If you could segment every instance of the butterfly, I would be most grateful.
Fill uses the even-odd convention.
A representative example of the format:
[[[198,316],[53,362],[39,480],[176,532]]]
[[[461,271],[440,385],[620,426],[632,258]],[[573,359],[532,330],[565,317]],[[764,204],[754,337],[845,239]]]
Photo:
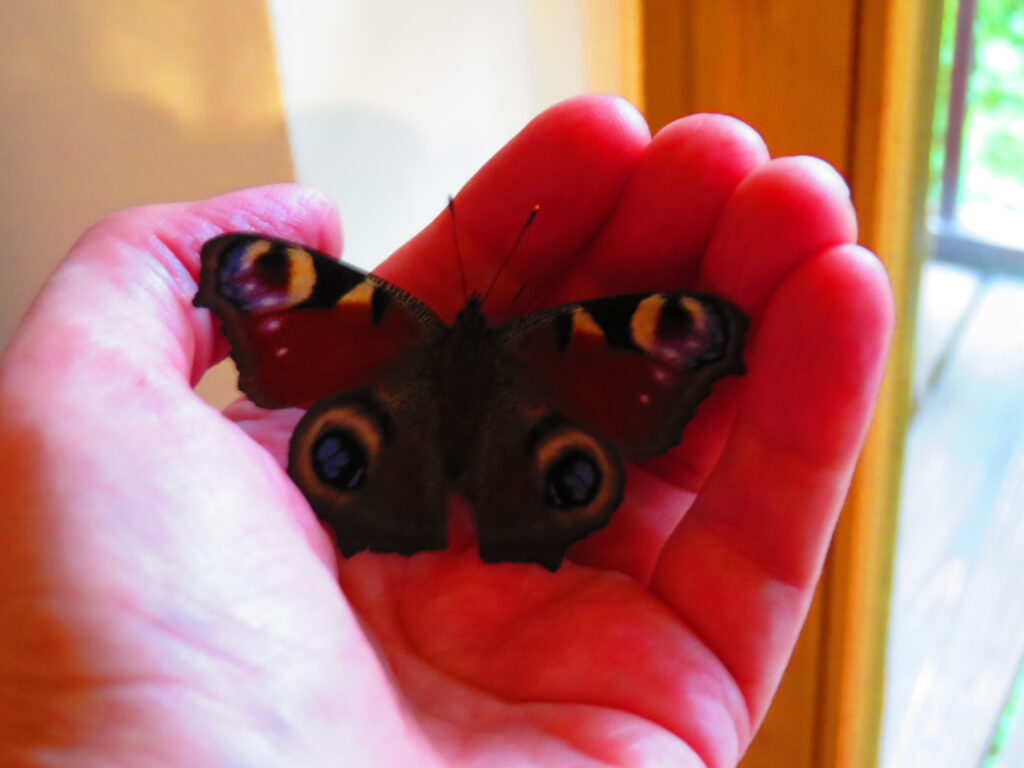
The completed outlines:
[[[489,325],[482,296],[473,292],[450,326],[419,299],[386,281],[299,244],[257,234],[233,233],[211,239],[202,246],[199,288],[193,303],[218,315],[239,371],[239,389],[263,408],[308,408],[291,435],[287,471],[320,519],[331,528],[345,557],[366,550],[407,554],[447,547],[448,493],[459,492],[471,505],[482,560],[532,562],[556,571],[570,545],[606,525],[623,498],[626,476],[624,460],[651,457],[676,446],[686,423],[720,377],[744,372],[742,349],[748,319],[734,304],[713,294],[679,291],[630,293],[540,309],[498,326]]]

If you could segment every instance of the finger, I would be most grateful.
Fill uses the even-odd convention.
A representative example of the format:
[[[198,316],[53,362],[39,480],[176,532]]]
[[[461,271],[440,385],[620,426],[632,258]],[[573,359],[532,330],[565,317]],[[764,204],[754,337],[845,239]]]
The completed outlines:
[[[552,297],[551,304],[618,293],[685,288],[691,286],[721,213],[739,183],[756,168],[768,160],[767,149],[759,135],[743,122],[723,115],[701,114],[681,118],[662,129],[645,149],[617,207],[587,255]]]
[[[856,241],[856,218],[845,182],[829,164],[814,157],[786,157],[771,161],[751,173],[738,188],[719,221],[697,279],[698,288],[729,298],[749,314],[755,323],[768,298],[782,279],[804,259],[826,248]]]
[[[892,322],[891,299],[884,270],[872,255],[855,246],[842,245],[807,259],[784,280],[767,305],[740,412],[719,464],[664,549],[652,579],[652,589],[679,613],[714,650],[744,691],[756,720],[762,715],[784,667],[805,614],[872,410]]]
[[[488,308],[493,318],[505,315],[521,287],[528,296],[547,289],[548,283],[563,274],[596,233],[613,208],[649,137],[643,118],[623,99],[589,94],[564,101],[540,114],[503,148],[465,186],[455,198],[455,224],[446,210],[376,271],[421,298],[449,320],[464,303],[454,231],[470,291],[485,292],[500,262],[508,255],[531,210],[541,207],[516,253],[496,284]]]
[[[856,217],[845,182],[833,168],[822,160],[809,157],[790,157],[773,160],[756,169],[740,185],[722,213],[697,277],[695,288],[731,299],[750,319],[745,356],[748,360],[756,340],[764,305],[783,279],[806,259],[830,247],[856,241]],[[734,416],[743,383],[733,380],[717,383],[715,397],[704,403],[686,429],[679,448],[648,463],[648,468],[663,478],[691,490],[697,490],[716,463]]]
[[[750,316],[753,325],[748,333],[745,357],[750,365],[765,301],[787,275],[810,257],[838,243],[849,242],[855,235],[855,218],[844,181],[826,163],[810,158],[781,158],[758,166],[741,182],[723,208],[699,270],[695,287],[730,298]],[[686,426],[680,444],[675,449],[647,461],[629,480],[626,502],[606,529],[599,531],[571,551],[574,559],[591,565],[615,568],[646,581],[660,556],[662,546],[688,510],[690,502],[718,461],[745,387],[745,377],[731,377],[717,382],[710,397],[701,404],[692,420]],[[658,490],[643,493],[662,500],[659,504],[632,503],[638,497],[637,484],[653,482]],[[632,542],[629,548],[620,545],[624,541]]]

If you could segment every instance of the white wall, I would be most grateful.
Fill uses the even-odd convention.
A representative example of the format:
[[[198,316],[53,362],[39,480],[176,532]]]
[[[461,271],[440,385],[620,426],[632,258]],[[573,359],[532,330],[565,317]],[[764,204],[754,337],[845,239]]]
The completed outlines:
[[[270,0],[286,114],[297,179],[328,191],[341,208],[346,236],[345,259],[366,268],[373,267],[434,217],[480,165],[538,111],[567,96],[607,84],[595,82],[592,52],[588,54],[588,21],[595,12],[617,13],[622,0],[334,0]]]
[[[78,235],[99,217],[122,208],[145,203],[199,198],[246,186],[291,179],[292,171],[274,66],[269,22],[263,4],[252,0],[131,0],[38,0],[18,2],[0,0],[0,243],[0,350],[5,345],[34,294]]]

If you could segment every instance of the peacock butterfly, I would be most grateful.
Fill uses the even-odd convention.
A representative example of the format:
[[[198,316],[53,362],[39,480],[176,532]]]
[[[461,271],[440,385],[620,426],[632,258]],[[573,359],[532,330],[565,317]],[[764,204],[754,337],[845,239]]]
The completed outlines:
[[[472,294],[450,327],[417,298],[389,283],[301,245],[257,234],[224,234],[203,244],[197,306],[211,308],[220,318],[240,373],[239,388],[256,404],[265,408],[307,407],[290,441],[288,472],[323,522],[333,529],[345,557],[364,550],[408,554],[447,546],[447,492],[456,490],[471,503],[482,560],[535,562],[555,571],[572,543],[603,527],[622,500],[626,477],[622,458],[648,458],[678,444],[684,426],[719,377],[745,372],[741,351],[748,320],[731,302],[713,295],[680,291],[624,294],[543,309],[496,327],[489,326],[480,294]]]

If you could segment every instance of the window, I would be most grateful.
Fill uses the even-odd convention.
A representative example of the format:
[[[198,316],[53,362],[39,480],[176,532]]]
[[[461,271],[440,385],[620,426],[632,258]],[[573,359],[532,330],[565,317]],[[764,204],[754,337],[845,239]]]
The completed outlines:
[[[946,0],[932,153],[929,210],[935,258],[924,265],[918,313],[914,371],[915,408],[909,425],[890,618],[882,768],[1018,768],[1024,761],[1024,570],[1024,329],[1024,0]]]
[[[1019,0],[964,0],[946,3],[936,127],[932,159],[933,180],[932,199],[935,258],[991,271],[1024,274],[1024,3]]]

